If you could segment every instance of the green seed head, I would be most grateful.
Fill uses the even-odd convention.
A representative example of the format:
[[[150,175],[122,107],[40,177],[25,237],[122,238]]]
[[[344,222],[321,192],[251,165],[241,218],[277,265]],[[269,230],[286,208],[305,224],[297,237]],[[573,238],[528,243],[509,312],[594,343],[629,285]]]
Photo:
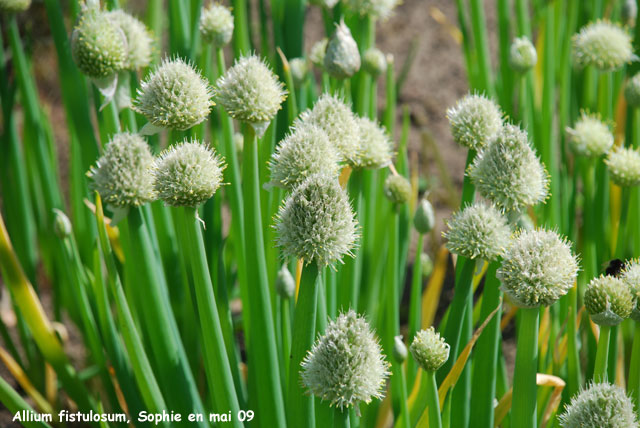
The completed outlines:
[[[0,0],[0,11],[10,13],[15,13],[22,12],[28,9],[31,3],[31,0]]]
[[[627,80],[624,91],[625,98],[628,105],[635,108],[640,107],[640,73],[636,73],[633,77]]]
[[[617,147],[609,152],[605,162],[608,168],[610,175],[612,181],[619,186],[625,187],[630,186],[636,186],[640,184],[640,151],[631,147]]]
[[[353,38],[349,29],[342,20],[340,23],[336,25],[336,29],[327,46],[324,58],[324,67],[331,76],[337,79],[343,79],[351,77],[360,69],[361,61],[357,44]]]
[[[362,16],[370,16],[376,18],[386,19],[392,14],[393,10],[400,2],[399,0],[347,0],[347,4],[350,9]]]
[[[374,398],[381,399],[384,395],[385,380],[389,375],[389,364],[386,362],[379,343],[364,318],[351,310],[338,316],[336,320],[329,322],[323,335],[319,337],[311,350],[302,362],[302,381],[312,394],[340,408],[357,406],[359,402],[369,403]]]
[[[325,132],[321,128],[306,122],[297,125],[290,134],[285,137],[277,147],[269,162],[271,174],[271,184],[290,190],[302,183],[305,179],[314,174],[323,173],[331,177],[337,177],[339,172],[339,156]]]
[[[406,346],[401,335],[397,335],[399,336],[395,336],[394,341],[393,355],[394,359],[400,363],[403,363],[406,359],[408,355],[408,351]]]
[[[102,155],[88,173],[91,180],[90,187],[99,193],[105,203],[116,208],[124,208],[132,206],[139,206],[154,199],[153,188],[153,179],[151,171],[154,161],[153,157],[145,140],[137,134],[121,133],[113,136],[106,146]]]
[[[637,428],[638,424],[631,400],[620,387],[605,382],[603,383],[592,383],[571,400],[570,404],[565,407],[565,412],[558,417],[562,428]]]
[[[459,144],[473,150],[479,150],[495,138],[501,130],[503,126],[503,122],[502,113],[497,105],[491,100],[481,95],[471,94],[459,100],[454,108],[452,107],[447,110],[447,117],[450,123],[451,130],[454,140]]]
[[[167,205],[176,206],[196,207],[212,197],[222,183],[224,164],[222,160],[214,153],[213,149],[195,140],[186,141],[173,146],[163,152],[156,161],[154,169],[154,187],[159,199],[163,200]]]
[[[506,212],[521,211],[528,206],[534,205],[545,200],[548,196],[548,189],[549,177],[544,167],[529,143],[527,133],[515,125],[505,125],[494,141],[490,142],[476,157],[468,171],[469,176],[482,196],[492,201],[497,207]]]
[[[276,279],[275,286],[276,291],[281,298],[286,299],[292,298],[295,292],[296,285],[295,280],[286,265],[287,264],[283,264],[281,268],[278,272]]]
[[[542,306],[550,306],[572,288],[579,268],[577,259],[572,253],[569,243],[552,231],[541,229],[535,230],[522,230],[517,233],[506,250],[500,267],[496,273],[502,284],[501,288],[515,304],[521,307],[530,308]]]
[[[419,203],[415,213],[413,222],[416,229],[420,234],[424,234],[428,233],[432,230],[435,223],[435,217],[433,208],[430,202],[424,197]]]
[[[349,107],[339,98],[326,93],[319,97],[311,110],[307,110],[301,114],[299,118],[293,123],[296,128],[302,123],[307,123],[315,125],[319,127],[326,132],[330,142],[336,149],[340,156],[341,161],[350,164],[354,164],[357,158],[358,150],[359,127],[355,116]]]
[[[127,43],[124,32],[110,19],[108,14],[96,9],[87,9],[81,15],[71,34],[71,49],[73,58],[80,71],[89,77],[98,79],[110,76],[124,68],[127,62]]]
[[[384,184],[384,192],[386,197],[394,204],[403,204],[408,202],[411,196],[411,184],[406,178],[400,175],[389,174]]]
[[[630,315],[633,307],[633,296],[630,289],[625,282],[618,278],[611,276],[601,276],[591,280],[584,294],[584,304],[593,321],[599,325],[612,326],[619,324]]]
[[[410,351],[413,357],[424,370],[430,372],[436,372],[441,366],[445,364],[449,357],[450,347],[440,335],[435,331],[433,327],[429,327],[428,329],[419,331],[415,336],[410,347]]]
[[[377,123],[367,118],[356,117],[356,120],[359,133],[357,156],[351,164],[352,167],[357,168],[377,169],[389,166],[392,162],[393,152],[393,145],[386,131]]]
[[[123,68],[129,70],[136,70],[148,66],[151,60],[153,49],[153,38],[150,32],[145,25],[141,21],[120,9],[106,12],[109,19],[124,33],[126,40],[126,60]]]
[[[216,48],[221,48],[228,44],[232,38],[234,27],[234,18],[230,9],[220,4],[211,2],[208,6],[202,8],[200,19],[199,27],[202,38],[205,42],[210,43]]]
[[[215,92],[216,101],[225,109],[230,116],[240,121],[247,122],[253,126],[259,136],[263,134],[269,123],[277,113],[286,97],[286,92],[277,77],[261,59],[254,55],[242,57],[222,76],[217,80]]]
[[[309,69],[308,64],[306,59],[302,58],[294,58],[289,61],[290,68],[295,87],[298,87],[304,83],[307,77]]]
[[[371,48],[364,52],[362,60],[363,61],[362,66],[364,71],[372,75],[374,78],[385,72],[387,68],[387,62],[386,57],[384,53],[375,47]]]
[[[633,50],[631,37],[624,28],[608,21],[598,21],[589,24],[582,28],[573,38],[573,60],[580,67],[593,66],[601,71],[613,71],[636,59]]]
[[[165,59],[141,85],[138,91],[138,96],[134,103],[134,109],[148,119],[150,123],[158,127],[180,130],[186,130],[204,121],[208,117],[212,104],[212,91],[207,81],[189,64],[178,57],[172,60]]]
[[[307,263],[315,262],[321,267],[340,261],[344,255],[351,255],[357,236],[357,224],[347,194],[340,186],[336,177],[330,177],[323,174],[317,174],[309,177],[297,187],[293,191],[287,198],[278,213],[275,227],[278,234],[277,242],[285,255],[302,259]]]
[[[515,39],[510,48],[509,57],[509,62],[511,66],[516,72],[525,73],[536,65],[537,61],[537,55],[535,47],[527,37],[520,37]]]
[[[453,253],[472,259],[478,258],[489,261],[493,261],[503,254],[509,242],[511,232],[506,219],[495,206],[482,203],[476,203],[466,207],[462,210],[455,213],[447,223],[447,231],[442,234],[447,240],[447,248]]]
[[[327,47],[328,43],[328,38],[324,38],[314,44],[311,49],[309,53],[309,58],[313,65],[314,65],[320,69],[324,69],[324,60]]]
[[[637,259],[626,263],[624,270],[622,273],[621,278],[626,284],[628,286],[633,298],[633,308],[630,316],[636,321],[640,322],[640,261]]]
[[[54,209],[54,232],[59,239],[64,240],[72,234],[72,226],[70,221],[66,214],[62,211],[58,209]]]
[[[567,128],[567,132],[572,149],[579,155],[590,157],[597,157],[603,155],[613,146],[614,138],[609,127],[601,121],[598,115],[592,115],[582,112],[580,119],[575,123],[574,128]]]

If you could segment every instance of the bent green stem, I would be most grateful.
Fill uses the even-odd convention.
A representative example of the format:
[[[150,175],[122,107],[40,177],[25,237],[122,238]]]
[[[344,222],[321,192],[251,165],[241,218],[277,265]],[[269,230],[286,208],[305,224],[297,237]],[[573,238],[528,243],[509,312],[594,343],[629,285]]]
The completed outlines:
[[[512,428],[536,428],[536,381],[538,346],[538,328],[539,308],[521,308],[518,326],[517,347],[513,386],[512,417]]]
[[[427,392],[427,400],[428,412],[429,428],[442,428],[440,409],[439,403],[438,388],[435,373],[436,372],[430,371],[424,373],[426,377],[428,387]]]

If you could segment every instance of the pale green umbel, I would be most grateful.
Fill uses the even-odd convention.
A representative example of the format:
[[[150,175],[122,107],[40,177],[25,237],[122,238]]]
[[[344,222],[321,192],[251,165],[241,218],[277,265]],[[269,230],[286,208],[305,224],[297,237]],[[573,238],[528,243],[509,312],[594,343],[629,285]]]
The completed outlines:
[[[573,255],[569,242],[553,231],[543,229],[521,230],[514,236],[506,250],[500,267],[496,273],[502,284],[501,288],[517,306],[524,308],[536,308],[542,306],[549,306],[566,294],[573,285],[579,269],[577,258]]]
[[[452,134],[454,139],[458,144],[477,151],[481,149],[495,138],[501,130],[503,125],[503,115],[498,105],[491,100],[481,95],[475,94],[469,94],[458,101],[455,106],[448,109],[446,114],[450,124]]]
[[[587,388],[582,390],[578,395],[572,398],[570,404],[566,406],[565,411],[558,418],[562,428],[637,428],[638,424],[631,399],[627,396],[622,388],[605,382],[606,383],[591,383]]]
[[[526,36],[517,38],[514,40],[510,48],[509,55],[509,63],[512,68],[519,73],[523,73],[529,70],[535,66],[537,62],[537,53],[535,47],[529,39]]]
[[[610,176],[612,181],[619,186],[624,187],[636,186],[640,184],[640,150],[629,147],[617,147],[609,152],[605,162],[608,168]]]
[[[597,157],[606,153],[614,145],[614,137],[608,125],[603,122],[597,114],[589,114],[583,111],[580,117],[576,122],[573,127],[566,130],[571,148],[579,155],[590,157]]]
[[[358,403],[363,402],[368,403],[375,399],[380,399],[384,397],[386,379],[389,375],[389,368],[377,339],[365,319],[357,314],[353,310],[340,315],[334,320],[329,322],[323,335],[319,337],[302,363],[302,381],[312,394],[340,409],[354,407],[358,413]]]
[[[612,326],[617,325],[629,317],[632,311],[634,302],[633,296],[629,287],[622,279],[608,275],[606,276],[602,275],[593,279],[588,285],[584,295],[584,303],[587,311],[593,321],[597,324],[607,326]]]
[[[207,6],[202,8],[200,17],[199,28],[202,38],[206,42],[211,43],[215,48],[219,48],[223,47],[229,43],[232,37],[234,28],[234,18],[230,9],[220,4],[213,2]]]
[[[636,321],[640,321],[640,261],[637,259],[626,262],[621,278],[629,288],[633,298],[633,308],[630,316]]]
[[[403,204],[408,202],[411,196],[411,184],[405,177],[395,174],[390,174],[385,181],[384,186],[384,193],[388,200],[395,204]]]
[[[413,357],[424,370],[430,372],[436,372],[449,358],[450,347],[440,335],[432,326],[427,329],[419,331],[415,336],[413,341],[410,347],[410,351]]]
[[[331,76],[337,79],[344,79],[353,76],[360,68],[361,64],[361,60],[357,44],[353,38],[349,29],[343,21],[336,25],[335,31],[330,39],[327,46],[324,58],[324,68]]]
[[[617,24],[604,20],[589,23],[573,36],[573,59],[575,64],[582,67],[593,66],[601,71],[613,71],[632,61],[637,59],[633,52],[632,39],[626,29]]]
[[[108,18],[122,31],[126,39],[126,57],[123,68],[127,70],[135,70],[146,67],[150,64],[153,51],[153,39],[152,35],[143,22],[120,9],[116,9],[106,13]]]

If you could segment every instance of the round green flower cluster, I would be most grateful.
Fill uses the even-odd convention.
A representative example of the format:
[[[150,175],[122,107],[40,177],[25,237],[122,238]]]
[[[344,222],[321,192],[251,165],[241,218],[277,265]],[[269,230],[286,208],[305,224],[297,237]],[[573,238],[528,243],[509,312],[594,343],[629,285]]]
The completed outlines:
[[[208,6],[202,8],[199,25],[200,33],[204,41],[210,43],[216,48],[220,48],[228,44],[232,37],[234,29],[234,18],[230,9],[220,4],[212,3]]]
[[[589,24],[582,28],[573,38],[573,58],[576,64],[583,67],[592,66],[602,71],[613,71],[632,61],[636,58],[633,52],[632,39],[626,30],[619,25],[606,21],[598,21]]]
[[[617,325],[630,316],[634,303],[633,296],[630,289],[624,281],[614,276],[601,276],[591,280],[584,294],[584,303],[587,311],[595,323],[600,325],[611,326]]]
[[[558,417],[562,428],[638,428],[638,423],[633,408],[633,403],[621,387],[604,382],[605,383],[592,383],[575,397],[572,398],[570,404],[565,408],[565,412]]]
[[[640,150],[629,147],[619,147],[609,152],[605,162],[608,168],[610,175],[612,181],[619,186],[626,187],[640,185]]]
[[[606,153],[614,145],[614,138],[612,133],[608,126],[600,120],[599,116],[595,115],[591,115],[583,112],[579,120],[575,123],[574,128],[567,128],[567,132],[572,149],[579,155],[591,157],[597,157]]]
[[[473,150],[480,150],[497,136],[503,127],[503,115],[499,107],[491,100],[481,95],[471,94],[459,100],[455,106],[448,109],[447,114],[454,140],[459,144]]]
[[[428,329],[419,331],[415,336],[410,347],[410,351],[413,357],[423,370],[431,372],[437,371],[441,366],[445,364],[449,357],[450,347],[440,335],[435,331],[433,327],[429,327]]]

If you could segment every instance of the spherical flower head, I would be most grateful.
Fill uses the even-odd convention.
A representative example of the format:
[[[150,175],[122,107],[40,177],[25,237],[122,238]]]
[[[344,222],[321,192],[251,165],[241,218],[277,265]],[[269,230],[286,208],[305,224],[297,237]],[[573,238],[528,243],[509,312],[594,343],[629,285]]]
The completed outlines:
[[[124,32],[109,18],[108,14],[96,9],[86,9],[81,15],[71,34],[71,49],[73,58],[80,71],[89,77],[99,79],[108,77],[123,69],[127,61],[127,43]]]
[[[510,48],[509,55],[509,61],[510,65],[516,72],[525,73],[536,65],[537,61],[537,55],[535,47],[527,37],[519,37],[514,40]]]
[[[493,202],[497,207],[506,212],[515,211],[522,211],[525,207],[534,205],[545,200],[548,196],[548,187],[549,177],[544,167],[530,145],[526,132],[514,125],[506,125],[494,140],[485,147],[475,158],[468,171],[469,176],[482,196]]]
[[[551,305],[570,290],[574,283],[578,270],[578,260],[572,253],[569,243],[553,231],[541,229],[519,231],[511,241],[504,254],[501,266],[496,273],[502,284],[501,288],[518,307],[531,308]]]
[[[177,206],[196,207],[212,197],[222,183],[224,163],[214,152],[212,148],[195,140],[186,141],[173,146],[163,152],[155,162],[154,173],[154,187],[158,197],[168,205]]]
[[[614,145],[614,138],[609,126],[601,121],[598,115],[589,114],[582,112],[580,119],[575,123],[574,128],[567,128],[567,132],[572,149],[579,155],[590,157],[597,157],[606,153]]]
[[[153,126],[178,130],[186,130],[204,121],[208,117],[212,104],[212,91],[207,81],[190,64],[179,58],[170,60],[166,58],[141,85],[138,91],[138,96],[134,103],[134,109],[146,117]]]
[[[211,3],[207,6],[202,8],[199,25],[200,34],[205,42],[210,43],[216,48],[220,48],[228,44],[232,38],[234,27],[234,18],[230,9],[220,4],[215,3]]]
[[[359,131],[355,116],[349,107],[338,97],[326,93],[319,97],[311,110],[307,110],[301,114],[299,118],[294,123],[295,128],[302,123],[308,123],[313,124],[321,128],[329,136],[329,141],[333,144],[340,156],[342,162],[352,164],[357,160]]]
[[[473,150],[479,150],[495,138],[501,130],[503,126],[503,116],[499,107],[491,100],[481,95],[471,94],[459,100],[456,105],[447,110],[447,117],[450,123],[451,130],[454,140],[459,144]]]
[[[321,128],[309,123],[300,123],[278,145],[269,162],[269,166],[271,173],[271,184],[280,187],[291,190],[302,183],[305,179],[314,174],[323,173],[331,177],[337,177],[340,169],[339,164],[340,157],[326,134]]]
[[[638,9],[637,8],[637,4],[636,0],[625,0],[622,7],[621,12],[621,20],[626,26],[633,27],[635,23],[637,16]]]
[[[571,400],[570,404],[566,406],[564,413],[559,416],[560,425],[564,428],[638,428],[638,423],[633,408],[633,404],[631,400],[625,393],[623,389],[615,385],[604,382],[602,383],[592,383]]]
[[[22,12],[28,9],[31,3],[31,0],[0,0],[0,11],[10,13],[15,13]]]
[[[312,63],[317,67],[322,69],[324,66],[324,60],[327,47],[328,43],[328,38],[323,38],[314,44],[311,49],[309,53],[309,58]]]
[[[133,206],[139,206],[153,199],[153,177],[151,171],[154,161],[153,157],[145,140],[137,134],[120,133],[113,136],[105,147],[103,155],[98,159],[95,166],[91,168],[88,174],[91,180],[90,187],[99,193],[104,202],[114,208],[125,208]]]
[[[362,16],[366,16],[367,15],[372,17],[385,19],[391,15],[393,10],[400,2],[399,0],[348,0],[346,3],[350,9]]]
[[[361,61],[357,44],[353,38],[349,29],[342,20],[336,27],[335,31],[328,43],[324,58],[324,67],[331,76],[337,79],[343,79],[351,77],[360,69]]]
[[[582,67],[593,66],[601,71],[613,71],[636,59],[633,52],[632,39],[626,30],[619,25],[606,21],[598,21],[589,24],[582,28],[573,38],[573,58],[575,63]]]
[[[295,293],[296,283],[291,273],[284,263],[281,268],[278,272],[276,279],[275,286],[276,291],[281,298],[286,299],[292,298]]]
[[[624,94],[628,105],[635,108],[640,107],[640,73],[637,73],[625,83]]]
[[[511,232],[507,220],[495,206],[480,202],[470,205],[455,213],[447,223],[447,231],[442,234],[447,240],[447,248],[453,253],[472,259],[478,258],[489,261],[493,261],[503,254],[506,247],[509,243]]]
[[[430,202],[424,197],[419,203],[416,209],[413,221],[415,229],[421,234],[429,233],[433,228],[435,223],[435,216],[433,208]]]
[[[617,325],[630,316],[633,306],[633,296],[630,289],[624,281],[614,276],[601,276],[591,280],[584,294],[584,303],[587,311],[595,323],[600,325],[609,326]]]
[[[362,66],[364,71],[372,75],[373,77],[377,77],[381,74],[385,72],[387,68],[387,62],[386,57],[383,52],[378,49],[374,47],[375,48],[371,48],[364,52],[362,59]]]
[[[636,186],[640,184],[640,151],[631,147],[616,147],[614,150],[609,152],[605,162],[608,168],[610,175],[612,181],[619,186],[625,187],[632,186]]]
[[[286,97],[286,92],[277,77],[261,59],[254,55],[241,57],[226,73],[217,80],[215,91],[216,100],[227,112],[230,116],[240,121],[247,122],[252,125],[258,135],[262,135],[270,122],[280,109],[282,103]]]
[[[388,200],[395,204],[403,204],[408,202],[411,196],[411,184],[406,178],[400,175],[390,174],[385,181],[384,186],[384,193]]]
[[[116,9],[105,13],[109,18],[123,33],[126,39],[126,60],[123,68],[129,70],[135,70],[146,67],[150,64],[153,50],[153,38],[150,32],[144,24],[136,18],[120,9]]]
[[[304,83],[307,77],[308,71],[308,64],[305,58],[294,58],[289,61],[290,70],[293,80],[295,86],[298,87]]]
[[[392,162],[393,152],[393,145],[390,138],[385,130],[377,123],[367,118],[356,117],[357,129],[359,130],[357,155],[351,165],[353,168],[360,168],[377,169],[389,166]]]
[[[625,264],[625,267],[622,273],[621,278],[629,288],[634,300],[633,307],[630,317],[636,321],[640,322],[640,261],[636,259]]]
[[[351,310],[338,316],[335,321],[330,321],[323,335],[319,337],[311,350],[302,362],[302,381],[312,394],[342,409],[346,407],[357,407],[359,402],[369,403],[374,398],[381,399],[384,395],[385,380],[389,375],[389,364],[386,362],[379,343],[365,319]]]
[[[278,213],[275,226],[278,235],[277,242],[286,256],[292,256],[303,260],[307,263],[315,262],[321,267],[340,261],[344,255],[351,255],[357,236],[357,224],[354,218],[354,214],[346,193],[340,186],[336,177],[320,174],[316,174],[309,177],[297,187],[293,191],[287,198]]]
[[[429,327],[428,329],[419,331],[415,336],[410,347],[410,351],[413,357],[424,370],[430,372],[436,372],[449,358],[450,347],[440,335],[435,331],[433,327]]]

